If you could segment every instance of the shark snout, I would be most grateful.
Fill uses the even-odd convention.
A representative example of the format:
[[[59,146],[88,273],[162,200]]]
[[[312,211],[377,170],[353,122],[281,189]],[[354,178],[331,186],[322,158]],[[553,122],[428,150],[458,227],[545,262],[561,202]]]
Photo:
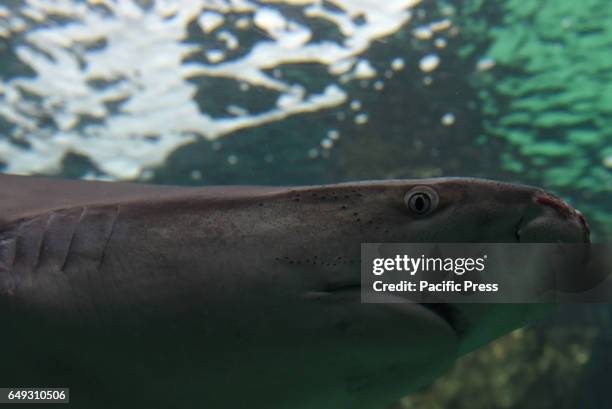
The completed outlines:
[[[518,242],[551,243],[590,243],[590,229],[587,222],[582,213],[578,211],[561,199],[547,192],[538,189],[534,191],[531,204],[526,210],[518,224],[516,234]]]

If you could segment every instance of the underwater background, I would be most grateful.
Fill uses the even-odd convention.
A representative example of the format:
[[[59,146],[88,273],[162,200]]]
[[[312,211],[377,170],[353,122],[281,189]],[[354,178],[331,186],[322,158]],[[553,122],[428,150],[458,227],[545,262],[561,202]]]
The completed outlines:
[[[237,184],[280,185],[315,184],[368,179],[474,176],[540,186],[557,194],[584,213],[591,226],[594,241],[612,242],[612,3],[608,0],[276,0],[258,1],[236,0],[5,0],[0,3],[0,171],[8,173],[60,175],[73,178],[123,180],[186,185]],[[396,404],[398,408],[551,408],[592,409],[612,406],[608,391],[612,359],[612,308],[606,305],[568,306],[541,323],[515,332],[461,359],[455,368],[429,388]]]

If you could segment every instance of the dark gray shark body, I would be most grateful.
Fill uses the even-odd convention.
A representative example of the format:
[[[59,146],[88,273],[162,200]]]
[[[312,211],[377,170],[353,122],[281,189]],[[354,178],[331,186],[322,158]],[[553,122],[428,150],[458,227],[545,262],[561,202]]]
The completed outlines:
[[[444,179],[366,182],[298,188],[262,187],[228,187],[188,188],[60,180],[0,175],[0,312],[2,357],[1,386],[70,386],[72,406],[82,408],[166,408],[375,409],[425,385],[450,366],[458,356],[524,324],[542,310],[530,305],[450,306],[433,309],[417,304],[361,304],[358,286],[361,242],[443,242],[588,241],[588,230],[582,216],[561,201],[538,189],[471,179]],[[424,187],[435,199],[435,207],[418,215],[406,202],[407,193]]]

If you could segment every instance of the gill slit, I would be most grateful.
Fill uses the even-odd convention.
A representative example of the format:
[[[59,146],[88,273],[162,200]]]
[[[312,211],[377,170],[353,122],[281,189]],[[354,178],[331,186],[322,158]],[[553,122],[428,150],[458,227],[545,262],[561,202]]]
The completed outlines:
[[[87,206],[84,206],[82,209],[77,222],[73,227],[72,233],[70,239],[68,247],[65,254],[63,262],[60,269],[61,272],[65,273],[65,268],[70,257],[75,238],[78,227],[83,219],[85,214],[87,210]]]

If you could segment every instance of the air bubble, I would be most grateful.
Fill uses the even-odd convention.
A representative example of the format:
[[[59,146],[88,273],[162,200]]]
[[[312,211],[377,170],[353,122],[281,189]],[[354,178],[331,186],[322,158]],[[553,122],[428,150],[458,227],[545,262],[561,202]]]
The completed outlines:
[[[420,40],[428,40],[432,38],[433,34],[431,30],[428,26],[420,26],[422,27],[417,27],[413,32],[414,37],[415,37]]]
[[[482,57],[477,63],[477,67],[476,67],[478,71],[484,71],[492,69],[495,65],[496,63],[494,59],[489,57]]]
[[[335,141],[336,141],[340,138],[340,134],[338,130],[334,129],[332,129],[327,132],[327,136],[330,140]]]
[[[446,126],[450,126],[454,124],[455,122],[455,117],[453,113],[446,113],[442,116],[441,121],[442,125]]]
[[[405,64],[403,59],[401,58],[395,58],[391,63],[391,68],[395,71],[399,71],[403,69]]]
[[[367,123],[368,119],[368,115],[364,113],[359,113],[355,118],[355,123],[359,125],[363,125],[363,124]]]
[[[419,68],[424,72],[431,72],[436,69],[439,65],[440,61],[440,58],[435,54],[430,54],[425,56],[420,60],[419,64]]]
[[[445,38],[439,37],[434,41],[434,44],[436,47],[441,49],[446,47],[447,46],[447,42]]]

